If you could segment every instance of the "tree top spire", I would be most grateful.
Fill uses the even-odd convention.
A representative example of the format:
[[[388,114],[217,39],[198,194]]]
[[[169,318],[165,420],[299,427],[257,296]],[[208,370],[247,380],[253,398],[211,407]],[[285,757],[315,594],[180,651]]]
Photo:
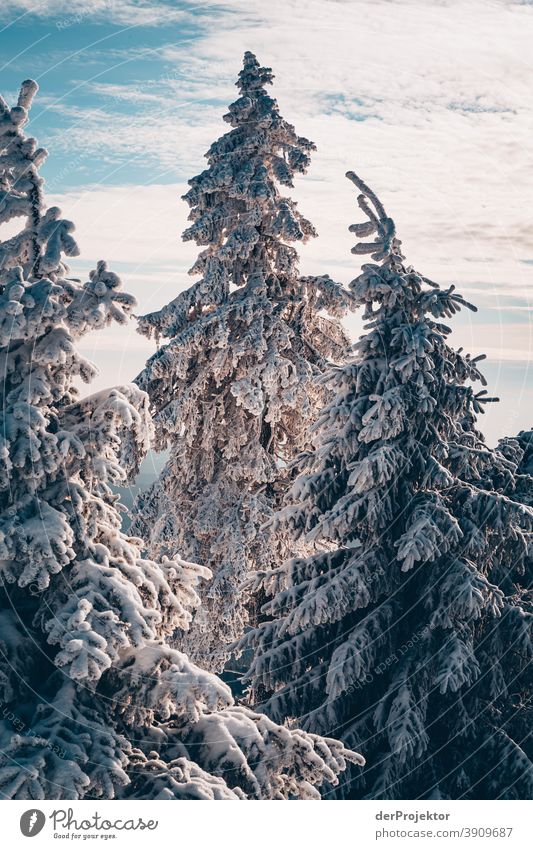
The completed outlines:
[[[261,67],[254,53],[246,50],[243,60],[243,68],[239,73],[236,85],[240,90],[242,94],[254,92],[266,85],[272,84],[274,77],[271,67]]]
[[[393,219],[387,216],[384,206],[374,193],[359,176],[352,171],[347,171],[346,176],[360,191],[357,200],[359,206],[368,218],[368,222],[350,225],[348,229],[358,236],[369,236],[375,233],[377,235],[372,242],[359,242],[350,251],[357,255],[371,253],[371,258],[377,262],[385,262],[394,256],[400,260],[404,258],[400,250],[401,242],[396,236],[396,228]]]

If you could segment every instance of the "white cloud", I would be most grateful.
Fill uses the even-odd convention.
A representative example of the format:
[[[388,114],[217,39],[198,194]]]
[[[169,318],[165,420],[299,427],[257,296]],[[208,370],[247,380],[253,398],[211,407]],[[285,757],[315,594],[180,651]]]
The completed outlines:
[[[284,115],[319,145],[308,177],[299,183],[298,195],[330,209],[327,223],[318,222],[323,236],[319,250],[323,262],[346,263],[346,253],[336,247],[347,238],[333,236],[328,225],[333,215],[336,228],[343,228],[353,218],[353,195],[343,176],[348,167],[359,171],[382,195],[408,245],[416,244],[418,257],[430,259],[433,268],[473,280],[483,266],[483,279],[500,279],[516,261],[533,256],[532,202],[533,191],[533,152],[530,140],[533,112],[529,91],[533,79],[528,27],[533,9],[521,5],[457,0],[446,3],[309,0],[273,0],[268,5],[258,1],[227,0],[232,14],[213,25],[203,38],[183,46],[166,46],[160,51],[167,64],[161,76],[151,82],[95,83],[92,90],[102,98],[100,110],[86,110],[55,106],[71,115],[75,124],[55,140],[72,155],[80,150],[119,162],[120,168],[151,163],[181,180],[203,167],[202,153],[225,128],[220,118],[235,89],[233,84],[244,48],[251,48],[276,71],[275,92]],[[133,112],[116,112],[118,101],[135,105]],[[529,269],[519,269],[525,282]]]
[[[59,28],[63,29],[90,19],[98,21],[114,22],[134,26],[154,26],[178,22],[189,16],[188,4],[183,3],[180,9],[179,4],[162,2],[155,0],[40,0],[3,0],[1,14],[2,20],[16,21],[21,18],[33,16],[45,19],[53,19]]]

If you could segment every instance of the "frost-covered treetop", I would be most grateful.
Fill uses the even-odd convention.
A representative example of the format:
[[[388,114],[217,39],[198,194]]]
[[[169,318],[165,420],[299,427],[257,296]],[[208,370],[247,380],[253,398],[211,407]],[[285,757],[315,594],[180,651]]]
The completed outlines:
[[[183,235],[184,240],[194,240],[199,246],[205,246],[189,273],[202,275],[202,280],[162,310],[140,318],[140,331],[148,336],[153,334],[171,337],[182,329],[193,309],[200,312],[227,299],[231,286],[246,286],[259,294],[266,289],[271,297],[281,295],[289,280],[297,274],[297,253],[288,243],[305,241],[316,234],[312,225],[298,211],[296,202],[280,194],[278,184],[291,188],[295,173],[306,173],[315,144],[297,135],[293,126],[281,117],[276,101],[264,89],[274,79],[270,69],[261,67],[253,54],[247,51],[237,84],[241,95],[230,107],[223,119],[234,128],[212,144],[206,155],[210,167],[189,181],[190,190],[183,196],[191,208],[189,218],[193,222]]]
[[[297,254],[285,242],[304,241],[316,234],[312,225],[299,213],[295,202],[280,195],[277,183],[292,188],[295,173],[305,173],[310,163],[310,152],[316,148],[312,142],[297,135],[293,127],[281,117],[276,101],[267,94],[264,86],[273,82],[271,69],[261,67],[253,54],[246,52],[237,84],[241,95],[230,107],[224,119],[234,128],[213,144],[206,155],[209,163],[208,169],[189,181],[190,188],[184,197],[191,208],[190,218],[194,223],[184,232],[184,239],[211,246],[201,254],[191,272],[215,274],[224,268],[223,292],[230,283],[239,286],[249,282],[252,275],[254,286],[264,285],[276,292],[279,277],[286,278],[296,272]],[[226,202],[222,205],[218,202],[223,196]]]
[[[45,210],[42,189],[43,182],[37,171],[47,157],[47,150],[38,147],[34,138],[24,136],[24,130],[32,100],[39,87],[33,80],[26,80],[21,87],[17,105],[10,109],[0,96],[0,223],[6,223],[15,218],[24,217],[26,222],[22,230],[16,235],[0,244],[0,273],[16,265],[21,267],[26,278],[40,274],[46,274],[52,277],[67,270],[61,261],[61,253],[70,256],[78,256],[79,250],[71,234],[74,229],[72,222],[61,219],[61,212],[56,206]]]

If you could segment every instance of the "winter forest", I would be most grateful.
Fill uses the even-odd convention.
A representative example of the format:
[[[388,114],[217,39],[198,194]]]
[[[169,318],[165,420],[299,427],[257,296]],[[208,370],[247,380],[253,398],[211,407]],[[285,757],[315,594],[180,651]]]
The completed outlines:
[[[14,103],[0,98],[0,225],[11,224],[11,236],[0,240],[0,798],[11,800],[151,799],[164,800],[532,799],[533,795],[533,431],[510,432],[491,447],[482,432],[485,406],[498,403],[483,373],[483,355],[454,343],[454,319],[460,311],[476,312],[457,280],[433,281],[404,247],[394,220],[395,195],[360,170],[354,129],[353,170],[345,174],[353,194],[353,218],[335,222],[353,235],[351,284],[337,282],[333,268],[317,267],[314,277],[300,273],[300,246],[321,237],[293,196],[295,181],[311,180],[315,143],[299,134],[275,99],[274,73],[248,51],[237,74],[237,91],[205,156],[205,169],[190,178],[185,196],[189,223],[181,238],[197,247],[189,285],[157,311],[142,314],[125,281],[102,259],[84,280],[72,276],[67,262],[79,254],[74,225],[48,200],[40,169],[49,153],[29,134],[30,109],[44,91],[28,78]],[[131,383],[91,392],[98,369],[80,350],[84,337],[126,323],[151,342],[152,354]],[[158,475],[147,487],[138,483],[139,467],[150,451],[162,457]],[[364,332],[352,339],[345,320],[357,312]],[[137,493],[131,506],[120,495],[128,484]]]

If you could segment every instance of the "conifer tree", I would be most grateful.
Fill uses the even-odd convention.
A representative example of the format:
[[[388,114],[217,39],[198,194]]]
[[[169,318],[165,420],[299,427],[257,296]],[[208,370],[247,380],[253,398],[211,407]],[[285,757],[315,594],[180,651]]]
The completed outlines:
[[[270,69],[261,67],[253,54],[246,52],[237,84],[239,96],[223,119],[233,127],[207,151],[208,168],[190,181],[186,196],[192,223],[182,237],[203,247],[190,273],[201,278],[165,307],[140,319],[140,333],[168,340],[148,362],[136,383],[149,394],[156,427],[156,449],[170,451],[169,459],[158,480],[140,496],[134,509],[133,530],[148,541],[150,556],[158,557],[177,548],[188,558],[208,566],[215,577],[201,590],[202,603],[188,637],[180,642],[196,661],[213,669],[221,669],[228,655],[228,645],[241,635],[248,615],[239,588],[252,566],[266,568],[279,561],[278,541],[271,538],[267,524],[284,488],[287,465],[304,446],[306,428],[324,401],[324,388],[316,381],[330,360],[344,360],[349,345],[338,321],[350,305],[350,294],[328,277],[300,277],[295,243],[303,243],[316,234],[312,225],[301,215],[294,201],[280,193],[280,188],[292,188],[294,175],[306,172],[314,146],[283,119],[265,87],[274,80]]]
[[[498,446],[499,452],[513,464],[516,473],[512,476],[513,494],[513,499],[524,503],[533,506],[533,430],[521,431],[514,437],[505,437],[499,441]]]
[[[532,632],[531,557],[533,510],[512,497],[520,483],[516,464],[500,450],[489,450],[474,424],[488,398],[484,389],[476,393],[471,383],[485,382],[478,368],[479,360],[449,346],[446,320],[468,304],[451,286],[444,290],[405,264],[394,224],[375,195],[352,171],[347,175],[360,191],[358,203],[369,221],[349,227],[358,237],[375,237],[352,248],[355,255],[372,254],[350,286],[367,319],[366,331],[355,346],[356,358],[327,376],[334,395],[313,426],[314,448],[299,458],[299,474],[276,521],[297,541],[303,538],[317,547],[311,556],[289,560],[282,568],[250,578],[271,597],[263,609],[266,621],[241,639],[240,649],[256,653],[248,673],[252,698],[277,721],[296,718],[305,728],[334,734],[364,753],[368,766],[350,787],[352,796],[375,798],[530,798],[533,791],[533,754],[530,737]]]
[[[46,209],[38,168],[47,154],[22,132],[37,85],[27,80],[13,109],[0,99],[0,223],[22,216],[25,222],[18,234],[0,244],[0,372],[3,378],[0,423],[0,797],[10,799],[150,798],[177,799],[316,798],[320,783],[334,781],[349,760],[359,759],[339,743],[281,727],[248,709],[235,706],[227,686],[164,642],[177,628],[186,629],[198,599],[194,586],[208,571],[175,557],[156,563],[141,556],[142,541],[121,532],[119,507],[113,487],[124,480],[125,469],[134,470],[148,445],[147,395],[133,385],[78,399],[74,380],[91,381],[96,369],[77,352],[76,339],[113,321],[126,322],[135,300],[121,290],[120,279],[101,262],[85,284],[68,277],[62,254],[76,255],[72,223],[62,219],[59,208]]]

